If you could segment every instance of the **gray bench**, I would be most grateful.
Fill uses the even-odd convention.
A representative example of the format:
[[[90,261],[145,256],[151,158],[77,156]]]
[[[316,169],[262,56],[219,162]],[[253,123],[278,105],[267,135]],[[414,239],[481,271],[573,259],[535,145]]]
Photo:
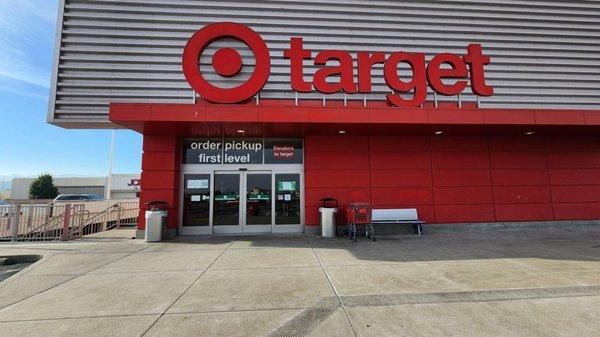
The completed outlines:
[[[419,219],[416,209],[373,209],[372,212],[371,222],[373,225],[382,224],[402,224],[413,225],[415,229],[415,234],[421,235],[423,231],[423,225],[425,222]]]

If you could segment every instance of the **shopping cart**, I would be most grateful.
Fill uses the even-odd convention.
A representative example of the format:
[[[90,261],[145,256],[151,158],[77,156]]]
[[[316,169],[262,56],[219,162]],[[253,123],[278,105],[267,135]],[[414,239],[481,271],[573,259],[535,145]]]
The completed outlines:
[[[360,229],[359,225],[360,226],[364,225],[365,235],[366,237],[375,241],[375,235],[371,221],[371,215],[372,209],[370,203],[360,202],[353,202],[355,203],[350,203],[346,209],[346,217],[348,225],[349,238],[355,242],[356,242]]]

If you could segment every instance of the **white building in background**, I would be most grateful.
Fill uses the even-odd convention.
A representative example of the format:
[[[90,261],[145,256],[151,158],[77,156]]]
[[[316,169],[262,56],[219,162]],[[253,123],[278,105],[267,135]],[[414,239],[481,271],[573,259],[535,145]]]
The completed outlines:
[[[59,177],[53,179],[55,184],[58,188],[60,194],[96,194],[105,198],[106,192],[107,177]],[[138,194],[140,189],[140,174],[114,174],[111,176],[110,199],[122,199],[139,198]],[[22,200],[29,199],[29,187],[36,177],[28,178],[14,178],[12,181],[12,187],[10,193],[10,200]]]

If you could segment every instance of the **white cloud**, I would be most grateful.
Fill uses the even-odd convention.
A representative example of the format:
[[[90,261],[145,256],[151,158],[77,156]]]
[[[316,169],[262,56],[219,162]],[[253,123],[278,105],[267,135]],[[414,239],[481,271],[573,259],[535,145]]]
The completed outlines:
[[[49,94],[47,93],[48,89],[44,89],[32,90],[28,88],[23,85],[19,85],[16,83],[10,83],[10,80],[2,80],[0,83],[0,91],[6,92],[12,94],[23,96],[31,98],[38,99],[44,101],[48,100]]]
[[[54,30],[56,17],[57,5],[57,0],[0,0],[0,78],[9,81],[15,81],[43,88],[49,88],[50,82],[50,70],[48,66],[40,61],[44,59],[37,51],[41,45],[48,43],[48,32]]]

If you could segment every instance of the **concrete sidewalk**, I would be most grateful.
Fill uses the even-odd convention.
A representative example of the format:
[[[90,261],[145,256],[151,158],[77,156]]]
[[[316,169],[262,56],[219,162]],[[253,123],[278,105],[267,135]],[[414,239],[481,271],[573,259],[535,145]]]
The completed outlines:
[[[22,244],[0,244],[0,255],[40,254],[42,259],[0,284],[0,336],[370,336],[599,336],[600,329],[600,231],[552,231],[509,231],[431,234],[420,237],[411,235],[382,237],[376,242],[360,241],[356,244],[343,239],[324,239],[316,237],[209,237],[183,238],[156,244],[130,239],[126,232],[64,243]]]

